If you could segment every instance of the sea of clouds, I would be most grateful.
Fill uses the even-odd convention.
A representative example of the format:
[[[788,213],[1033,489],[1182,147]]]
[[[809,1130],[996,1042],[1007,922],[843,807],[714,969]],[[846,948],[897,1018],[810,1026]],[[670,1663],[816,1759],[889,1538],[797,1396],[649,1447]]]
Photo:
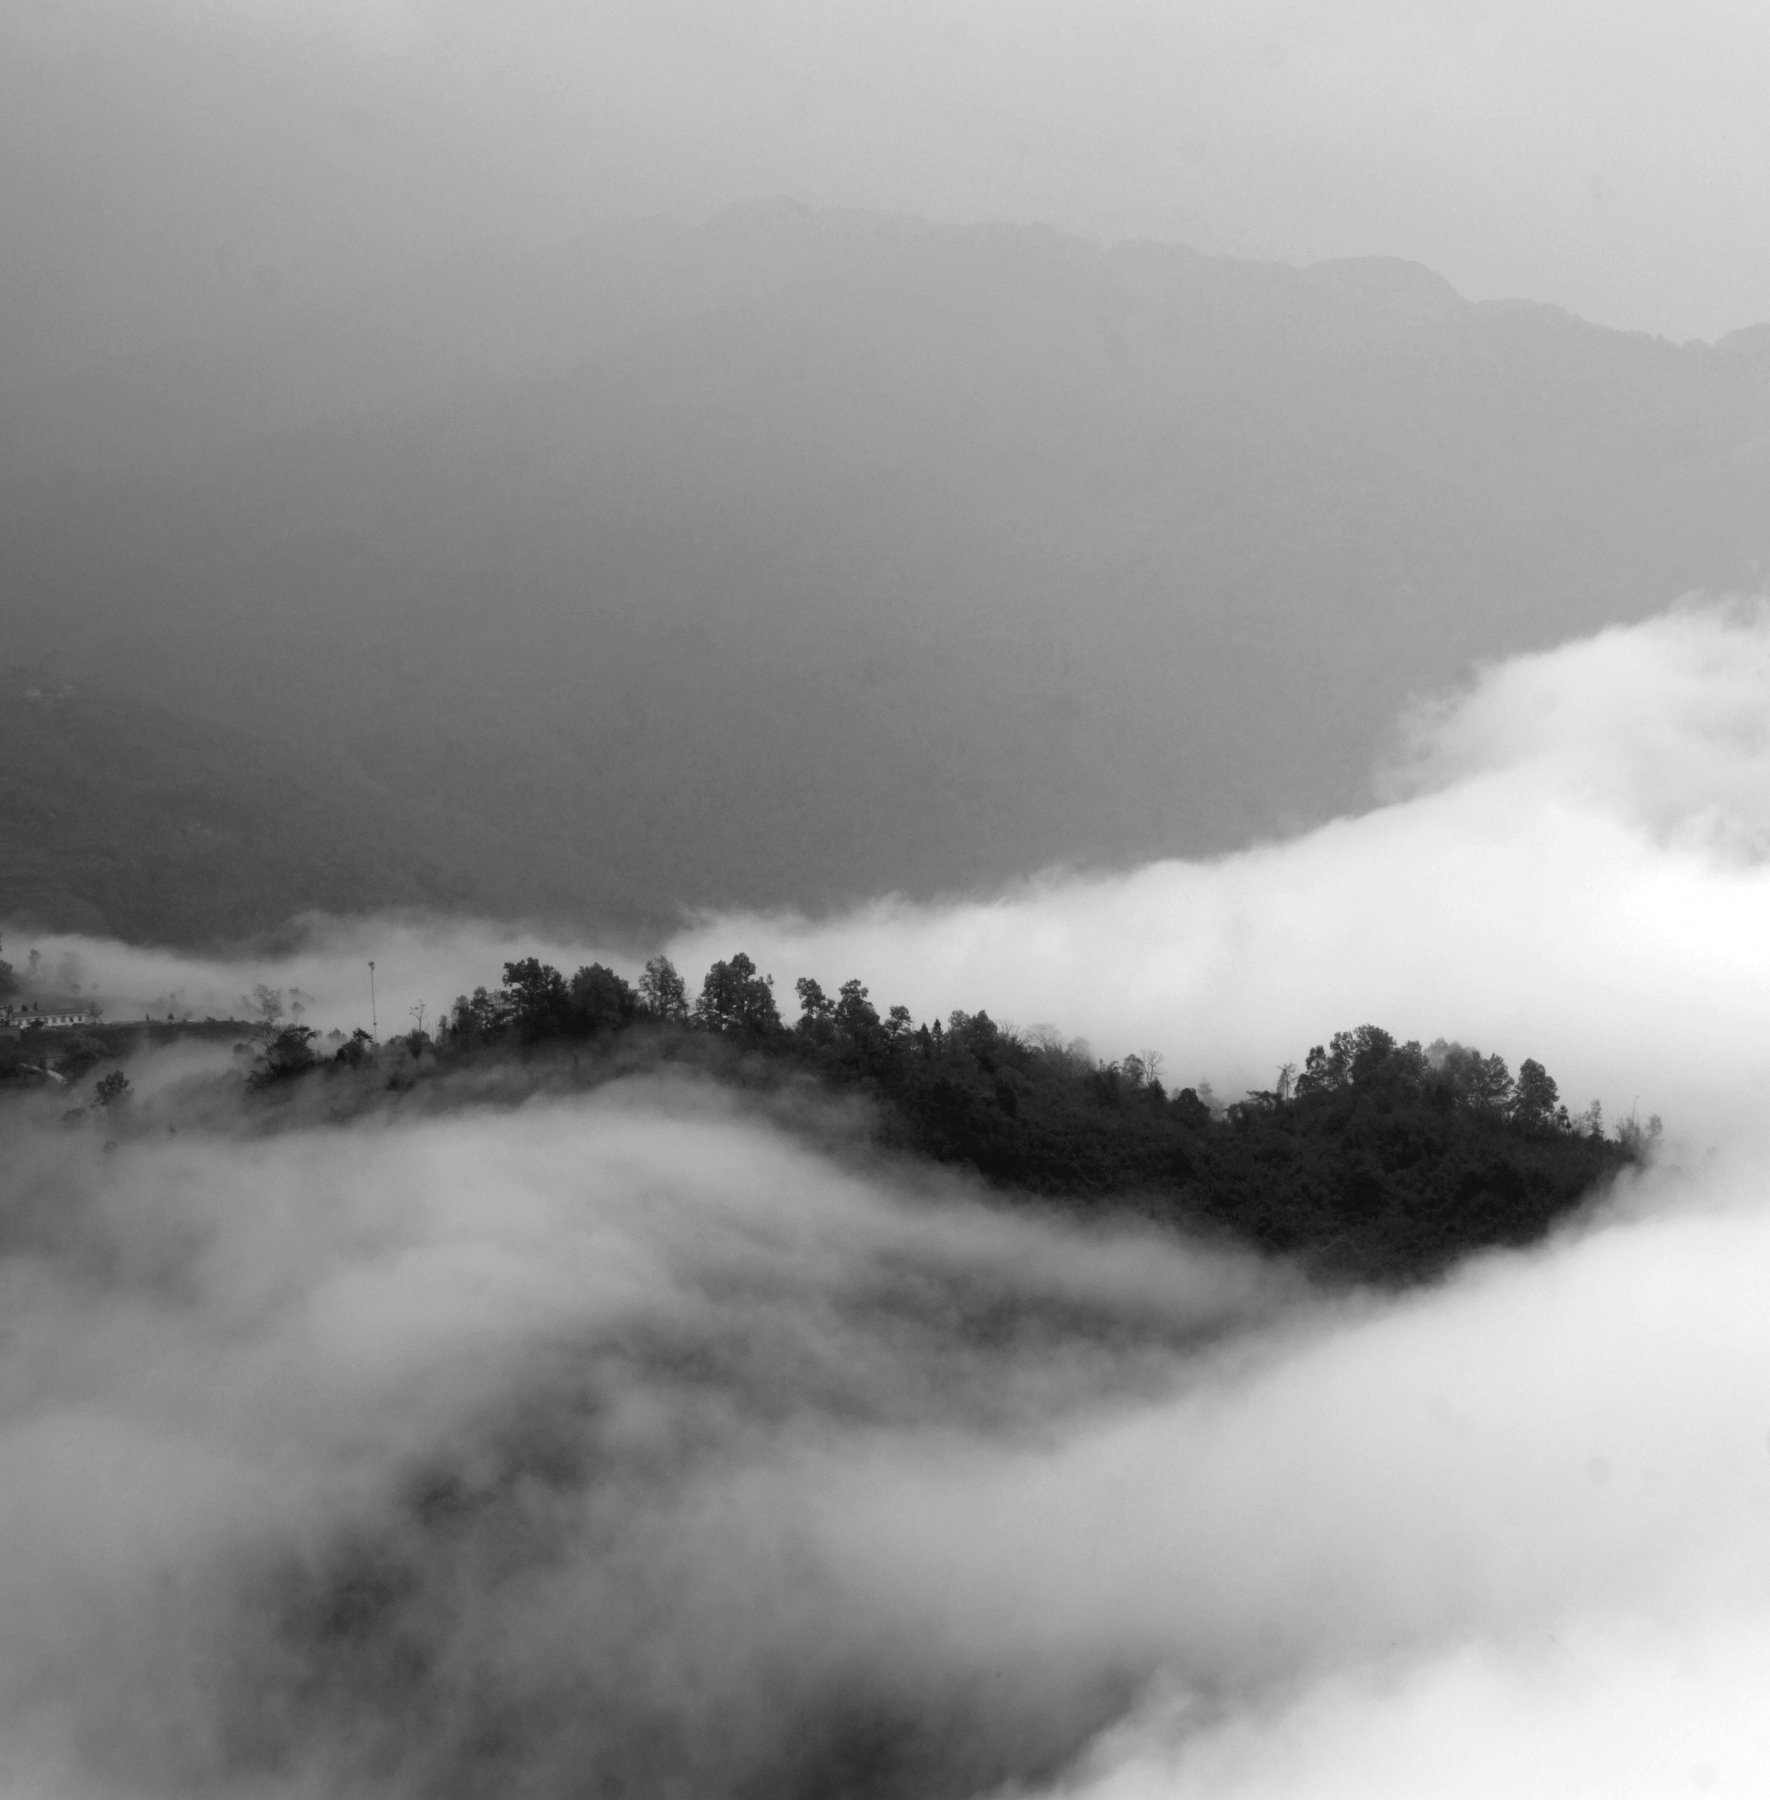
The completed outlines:
[[[1374,1021],[1404,1039],[1444,1036],[1547,1065],[1576,1109],[1600,1097],[1613,1120],[1639,1105],[1700,1136],[1726,1130],[1743,1095],[1770,1092],[1770,1043],[1762,1030],[1770,974],[1770,734],[1770,613],[1747,603],[1684,610],[1484,670],[1467,689],[1420,706],[1403,725],[1380,805],[1299,836],[1207,862],[1165,861],[1127,872],[1047,874],[1007,893],[930,905],[891,899],[829,918],[729,915],[698,920],[665,947],[694,987],[708,963],[742,948],[774,976],[788,1017],[794,978],[862,979],[880,1008],[900,1001],[925,1020],[958,1007],[1086,1038],[1101,1057],[1160,1049],[1170,1083],[1208,1080],[1223,1098],[1260,1085],[1334,1030]],[[457,993],[497,983],[503,960],[534,952],[568,970],[595,958],[637,975],[631,956],[515,923],[387,917],[307,920],[296,950],[215,960],[57,934],[5,934],[9,958],[35,947],[47,972],[68,968],[117,1015],[241,1016],[258,981],[299,998],[310,1024],[346,1030],[371,1025],[370,959],[375,960],[375,1022],[383,1034],[435,1018]]]
[[[133,1127],[64,1126],[31,1106],[0,1126],[0,1794],[179,1795],[1185,1796],[1658,1795],[1770,1788],[1770,1307],[1770,1135],[1764,1132],[1770,614],[1742,606],[1691,610],[1498,667],[1416,716],[1372,812],[1216,862],[1039,881],[989,901],[871,907],[842,918],[707,920],[668,948],[686,971],[741,946],[780,976],[859,977],[924,1017],[955,1005],[1165,1053],[1172,1078],[1259,1082],[1332,1029],[1364,1020],[1545,1061],[1571,1099],[1664,1113],[1670,1148],[1598,1211],[1535,1252],[1480,1258],[1441,1286],[1397,1299],[1321,1295],[1287,1271],[1166,1237],[1001,1207],[957,1181],[839,1163],[705,1087],[653,1078],[531,1106],[250,1132],[187,1100],[192,1070],[142,1071]],[[222,1011],[256,979],[305,992],[314,1022],[356,1023],[358,965],[375,955],[384,1017],[483,980],[528,947],[570,966],[597,951],[483,926],[321,924],[292,958],[208,964],[88,941],[37,939],[45,959],[75,954],[91,987]]]

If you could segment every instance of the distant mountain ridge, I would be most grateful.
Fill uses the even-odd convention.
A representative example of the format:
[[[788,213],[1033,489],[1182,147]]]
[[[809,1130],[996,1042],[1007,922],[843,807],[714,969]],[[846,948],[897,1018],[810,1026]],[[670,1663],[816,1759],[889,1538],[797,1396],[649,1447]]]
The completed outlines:
[[[1546,305],[1467,302],[1430,270],[1380,257],[1290,269],[1145,243],[1100,247],[1034,227],[957,228],[775,205],[738,210],[701,227],[626,227],[516,269],[464,268],[187,367],[137,367],[126,383],[25,397],[0,466],[0,596],[19,655],[58,650],[71,675],[261,739],[323,745],[390,807],[468,819],[535,865],[535,910],[597,911],[611,887],[694,905],[825,905],[889,889],[925,895],[995,883],[1043,866],[1215,852],[1367,803],[1370,769],[1405,698],[1491,658],[1646,614],[1691,589],[1760,588],[1770,555],[1770,326],[1690,346],[1596,328]],[[467,859],[434,883],[441,904],[469,878]],[[369,808],[345,782],[331,804]]]

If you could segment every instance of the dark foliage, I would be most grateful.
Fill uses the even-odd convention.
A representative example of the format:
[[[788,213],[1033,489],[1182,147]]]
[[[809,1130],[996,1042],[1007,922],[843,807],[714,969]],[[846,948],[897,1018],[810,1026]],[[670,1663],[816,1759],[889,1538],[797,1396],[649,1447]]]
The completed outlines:
[[[641,997],[622,976],[598,963],[581,967],[569,980],[559,971],[532,957],[504,964],[503,983],[495,993],[481,986],[470,996],[458,996],[442,1029],[456,1048],[513,1040],[532,1044],[554,1039],[585,1040],[623,1028],[642,1012]]]
[[[1401,1044],[1377,1026],[1361,1026],[1309,1051],[1302,1075],[1216,1112],[1189,1087],[1170,1093],[1142,1057],[1106,1064],[1004,1031],[983,1011],[918,1026],[901,1005],[880,1016],[864,986],[851,980],[832,998],[809,978],[795,983],[801,1015],[791,1028],[780,1023],[771,983],[742,952],[710,968],[690,1019],[677,972],[657,958],[638,992],[598,965],[568,980],[534,958],[506,965],[502,989],[457,999],[439,1048],[454,1063],[497,1045],[530,1053],[548,1040],[625,1039],[620,1067],[686,1059],[724,1079],[766,1085],[805,1075],[875,1102],[878,1139],[898,1150],[973,1169],[993,1184],[1087,1207],[1129,1207],[1192,1229],[1214,1229],[1271,1253],[1300,1258],[1325,1275],[1395,1284],[1428,1278],[1481,1247],[1530,1243],[1647,1145],[1639,1130],[1612,1141],[1570,1119],[1542,1065],[1526,1059],[1515,1083],[1503,1060],[1456,1044]]]
[[[349,1068],[360,1068],[373,1063],[375,1051],[374,1041],[366,1031],[359,1027],[339,1047],[332,1058],[335,1063]]]
[[[762,1041],[780,1032],[780,1021],[772,991],[772,977],[758,975],[753,961],[741,951],[727,961],[715,962],[708,971],[695,1010],[695,1023],[704,1029]]]
[[[686,984],[668,957],[657,956],[647,962],[637,990],[640,1007],[655,1019],[670,1022],[683,1022],[689,1017]]]
[[[113,1070],[101,1077],[95,1085],[93,1098],[95,1104],[102,1108],[109,1108],[126,1102],[132,1090],[127,1076],[120,1070]]]
[[[107,1055],[107,1046],[103,1040],[88,1032],[78,1032],[59,1041],[58,1052],[51,1064],[55,1071],[71,1082],[77,1081]]]
[[[276,1031],[264,1044],[247,1076],[247,1086],[255,1091],[300,1077],[316,1066],[318,1060],[311,1046],[316,1033],[309,1027],[291,1024]]]

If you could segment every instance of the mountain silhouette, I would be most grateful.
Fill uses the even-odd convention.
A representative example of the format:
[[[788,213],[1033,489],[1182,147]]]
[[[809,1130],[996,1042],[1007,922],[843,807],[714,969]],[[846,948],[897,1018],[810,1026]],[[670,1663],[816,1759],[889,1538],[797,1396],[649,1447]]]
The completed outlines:
[[[1380,257],[1289,268],[1134,242],[1105,248],[1037,227],[962,228],[772,204],[691,226],[627,226],[521,262],[431,269],[338,315],[295,319],[257,339],[170,352],[9,397],[0,462],[0,576],[15,649],[188,722],[325,754],[342,836],[371,835],[408,873],[354,882],[363,900],[477,905],[519,887],[534,914],[728,904],[822,906],[887,890],[934,896],[1043,868],[1214,853],[1362,806],[1407,697],[1458,679],[1472,664],[1648,614],[1693,589],[1759,588],[1770,547],[1770,327],[1680,346],[1521,302],[1471,304],[1425,268]],[[200,929],[39,871],[35,911],[95,906],[111,929],[177,937]],[[237,914],[244,927],[318,900],[320,878],[295,868]],[[400,835],[440,816],[467,822],[442,854],[406,855]]]

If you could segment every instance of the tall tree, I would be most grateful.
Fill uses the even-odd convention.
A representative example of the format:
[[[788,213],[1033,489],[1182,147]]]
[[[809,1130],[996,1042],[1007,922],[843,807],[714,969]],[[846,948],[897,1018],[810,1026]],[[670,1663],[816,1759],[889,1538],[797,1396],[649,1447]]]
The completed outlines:
[[[623,977],[600,963],[580,967],[570,980],[569,1003],[573,1029],[589,1035],[620,1029],[628,1023],[639,1009],[639,998]]]
[[[869,1046],[881,1036],[881,1024],[876,1010],[870,1002],[868,989],[855,978],[843,983],[833,1010],[835,1023],[842,1035],[862,1047]]]
[[[668,957],[659,955],[647,961],[638,985],[638,997],[643,1010],[658,1020],[669,1022],[683,1022],[689,1017],[689,1008],[684,980]]]
[[[564,1032],[569,1022],[570,1006],[567,984],[560,971],[532,956],[504,964],[503,986],[513,1021],[524,1038],[537,1039]]]
[[[1512,1104],[1512,1116],[1518,1124],[1540,1129],[1553,1125],[1559,1104],[1558,1085],[1540,1062],[1526,1058],[1520,1067]]]
[[[715,962],[707,972],[694,1015],[703,1028],[726,1034],[764,1037],[781,1028],[773,991],[772,977],[759,975],[752,960],[740,951],[728,961]]]

